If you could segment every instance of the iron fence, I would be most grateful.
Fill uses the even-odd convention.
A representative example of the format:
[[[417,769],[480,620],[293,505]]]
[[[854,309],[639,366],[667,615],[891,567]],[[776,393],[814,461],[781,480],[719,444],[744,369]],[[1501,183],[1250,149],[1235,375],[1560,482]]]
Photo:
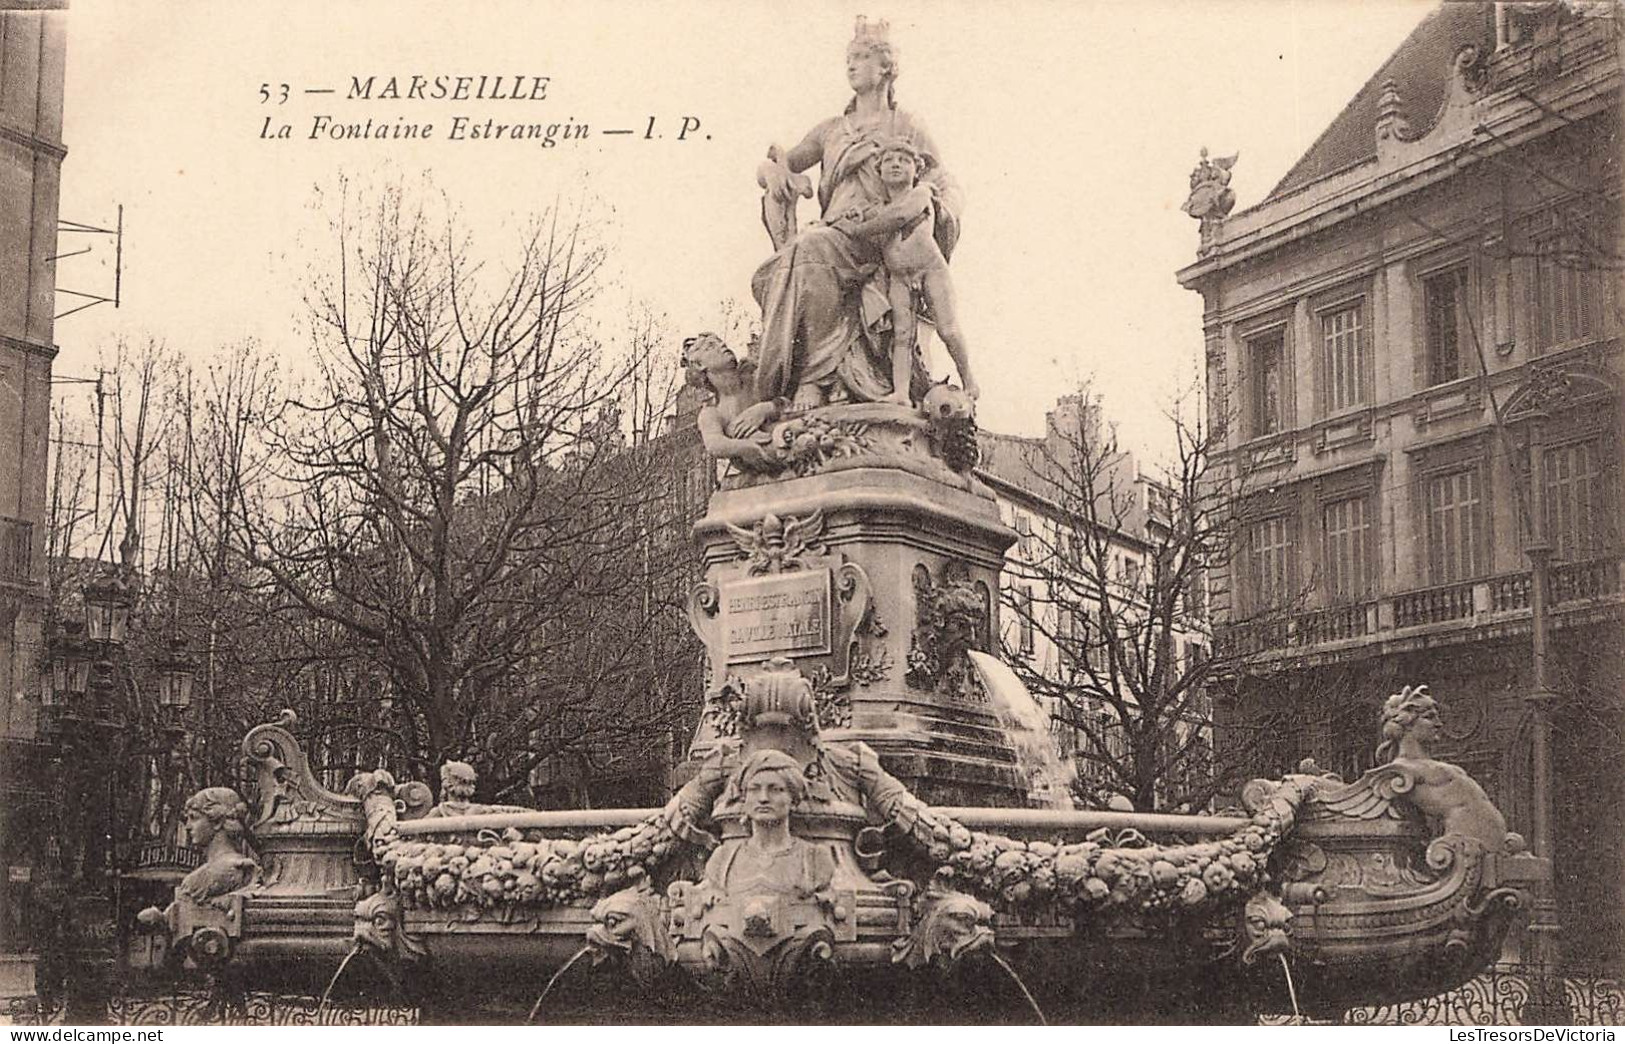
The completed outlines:
[[[242,1026],[390,1026],[417,1025],[419,1009],[404,1006],[330,1004],[324,1007],[317,996],[256,991],[237,998],[206,990],[185,990],[159,994],[114,993],[106,999],[105,1016],[98,1024],[133,1026],[233,1025]],[[5,1013],[14,1025],[42,1025],[61,1024],[64,1012],[62,1006],[49,1006],[31,998],[12,1002]]]
[[[1338,1021],[1346,1025],[1438,1026],[1524,1026],[1524,1013],[1532,995],[1531,974],[1525,966],[1496,967],[1453,990],[1428,997],[1385,1005],[1348,1009]],[[1625,1023],[1625,992],[1619,975],[1570,972],[1564,974],[1564,985],[1572,1026],[1610,1026]],[[1262,1016],[1259,1024],[1270,1025],[1296,1024],[1306,1021],[1295,1016],[1279,1014]]]

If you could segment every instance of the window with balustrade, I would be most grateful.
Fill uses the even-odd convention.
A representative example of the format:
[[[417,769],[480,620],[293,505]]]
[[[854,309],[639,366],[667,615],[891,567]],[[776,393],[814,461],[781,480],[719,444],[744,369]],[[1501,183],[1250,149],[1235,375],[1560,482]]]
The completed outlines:
[[[1436,586],[1479,577],[1487,570],[1488,560],[1482,481],[1479,467],[1473,466],[1426,476],[1425,494],[1429,584]]]
[[[1606,456],[1601,439],[1592,439],[1549,448],[1544,451],[1542,470],[1545,531],[1559,560],[1576,561],[1593,557],[1616,545],[1618,504],[1616,479],[1617,459]]]
[[[1364,312],[1365,306],[1363,298],[1321,313],[1323,401],[1326,412],[1333,413],[1365,404],[1368,400],[1371,369],[1369,338]]]
[[[1362,495],[1335,500],[1322,507],[1323,540],[1322,582],[1330,600],[1337,602],[1359,601],[1371,595],[1375,545],[1375,512],[1368,496]]]

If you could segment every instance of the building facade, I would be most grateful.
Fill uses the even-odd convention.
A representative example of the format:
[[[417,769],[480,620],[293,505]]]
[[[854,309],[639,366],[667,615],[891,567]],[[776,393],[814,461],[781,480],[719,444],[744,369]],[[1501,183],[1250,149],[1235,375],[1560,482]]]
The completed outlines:
[[[1142,680],[1116,676],[1106,666],[1099,623],[1101,590],[1126,619],[1112,628],[1123,646],[1154,640],[1157,622],[1145,608],[1157,554],[1167,546],[1173,492],[1143,472],[1132,454],[1115,449],[1103,432],[1099,402],[1077,393],[1063,396],[1047,414],[1045,436],[1033,438],[986,432],[981,437],[982,461],[976,474],[995,492],[1002,521],[1018,534],[1001,573],[1002,645],[1042,706],[1053,715],[1052,735],[1057,751],[1076,770],[1078,796],[1102,807],[1123,796],[1123,782],[1111,768],[1129,762],[1129,744],[1115,708],[1084,693],[1116,685],[1132,707]],[[1201,597],[1188,599],[1172,632],[1169,651],[1175,677],[1207,657],[1212,644]],[[1210,719],[1205,697],[1196,697],[1183,720],[1169,722],[1177,745],[1209,733]],[[1099,741],[1066,720],[1082,714]],[[1136,650],[1124,649],[1125,674],[1137,668]],[[1086,486],[1094,490],[1094,509],[1083,507],[1081,494]],[[1157,797],[1173,805],[1178,800],[1170,789]]]
[[[33,961],[29,922],[32,893],[44,861],[35,847],[42,834],[44,758],[37,734],[37,700],[45,602],[44,580],[47,453],[53,344],[54,280],[62,140],[64,41],[62,15],[43,12],[0,12],[0,842],[4,876],[0,878],[0,1003],[33,996]]]
[[[1446,713],[1450,756],[1483,782],[1515,830],[1530,834],[1547,783],[1557,810],[1552,850],[1564,955],[1616,967],[1625,951],[1622,774],[1621,450],[1620,27],[1614,4],[1444,4],[1427,16],[1259,205],[1229,215],[1229,163],[1198,167],[1186,210],[1201,219],[1201,248],[1178,280],[1202,296],[1211,423],[1224,433],[1223,469],[1214,490],[1238,504],[1232,555],[1213,570],[1213,610],[1218,640],[1250,655],[1235,699],[1217,712],[1237,724],[1285,702],[1302,724],[1274,738],[1258,770],[1279,771],[1307,755],[1346,774],[1366,769],[1379,701],[1405,684],[1427,683]],[[1551,556],[1546,612],[1554,758],[1543,782],[1534,754],[1532,552]]]

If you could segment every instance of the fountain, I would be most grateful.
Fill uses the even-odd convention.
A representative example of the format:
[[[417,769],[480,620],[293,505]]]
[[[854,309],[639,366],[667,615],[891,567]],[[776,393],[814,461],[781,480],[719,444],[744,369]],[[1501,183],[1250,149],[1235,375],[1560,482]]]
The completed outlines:
[[[1018,764],[1033,783],[1028,795],[1028,803],[1041,808],[1070,809],[1076,806],[1071,793],[1077,780],[1076,766],[1060,757],[1050,731],[1051,718],[1008,665],[986,652],[971,649],[968,654],[1016,752]]]
[[[425,784],[367,771],[334,793],[310,770],[291,711],[245,736],[242,750],[256,777],[257,815],[215,793],[211,813],[251,846],[217,843],[164,910],[144,911],[141,923],[169,940],[147,950],[201,974],[335,991],[353,955],[365,951],[430,1018],[636,1019],[839,1021],[1236,1021],[1298,1001],[1309,1012],[1434,993],[1467,980],[1494,957],[1527,886],[1550,869],[1526,852],[1473,781],[1426,752],[1437,720],[1427,695],[1409,689],[1391,702],[1386,730],[1399,756],[1351,783],[1308,770],[1247,786],[1237,815],[1172,815],[1034,807],[1009,722],[1037,706],[994,658],[999,570],[1014,537],[976,473],[977,441],[968,365],[952,316],[945,261],[958,234],[959,194],[921,124],[891,103],[892,55],[886,27],[861,21],[847,58],[853,105],[762,164],[763,212],[775,252],[752,281],[764,317],[756,357],[743,360],[712,334],[685,343],[688,376],[713,396],[698,422],[707,448],[730,472],[693,532],[705,570],[690,599],[690,620],[707,649],[711,687],[680,787],[662,808],[553,811],[472,805],[472,769],[448,764],[438,806]],[[902,309],[914,307],[898,285],[917,278],[968,389],[923,379]],[[817,163],[822,222],[798,229],[794,210]]]

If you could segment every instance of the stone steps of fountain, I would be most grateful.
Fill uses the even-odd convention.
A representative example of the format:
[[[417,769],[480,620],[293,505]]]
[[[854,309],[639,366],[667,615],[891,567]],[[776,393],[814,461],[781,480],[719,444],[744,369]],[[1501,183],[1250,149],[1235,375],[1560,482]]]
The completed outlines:
[[[1001,766],[1015,767],[1018,755],[1004,737],[996,731],[925,718],[916,720],[914,727],[902,733],[892,730],[847,730],[838,737],[858,739],[868,743],[878,751],[897,750],[898,746],[996,763]]]

